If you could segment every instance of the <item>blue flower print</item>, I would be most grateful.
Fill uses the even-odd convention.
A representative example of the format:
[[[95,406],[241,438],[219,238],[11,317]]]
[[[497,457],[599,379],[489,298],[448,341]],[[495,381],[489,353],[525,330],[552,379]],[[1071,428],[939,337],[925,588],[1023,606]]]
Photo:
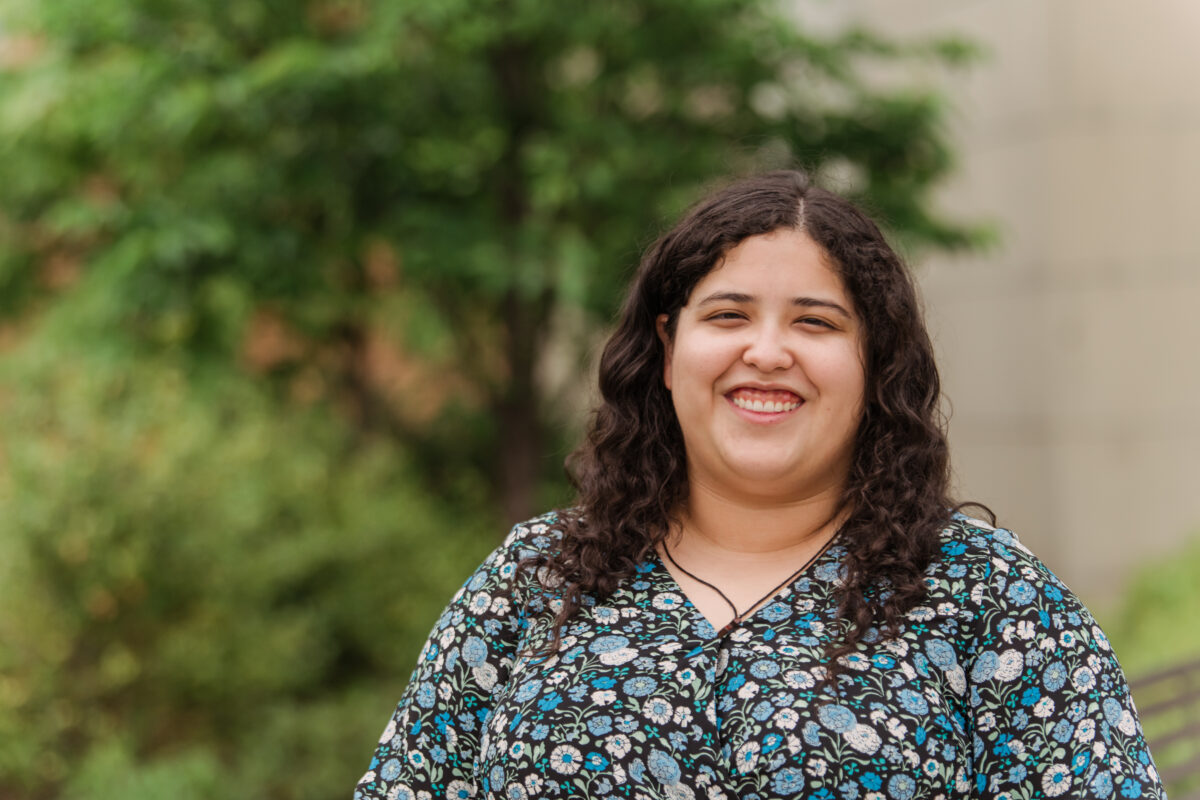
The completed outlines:
[[[818,711],[818,716],[821,722],[828,728],[838,733],[844,733],[855,727],[856,721],[853,712],[844,706],[831,704],[821,706]]]
[[[1067,672],[1064,664],[1060,661],[1054,661],[1047,665],[1043,673],[1042,680],[1043,685],[1048,692],[1056,692],[1060,690],[1066,682],[1067,678]]]
[[[1036,598],[1036,593],[1029,583],[1023,580],[1014,581],[1008,588],[1007,595],[1017,606],[1024,606],[1029,604]]]
[[[891,631],[871,625],[831,685],[825,681],[825,647],[839,635],[837,614],[846,550],[837,543],[777,597],[721,637],[686,601],[660,559],[653,553],[606,597],[592,597],[564,629],[561,646],[547,648],[559,597],[519,560],[544,555],[559,542],[548,518],[519,525],[442,614],[356,795],[356,800],[417,800],[425,796],[501,800],[560,798],[703,800],[718,786],[728,800],[963,800],[985,796],[1164,800],[1127,688],[1107,641],[1086,608],[1012,536],[960,517],[946,528],[920,584],[926,593]],[[867,593],[879,599],[895,588],[882,584]]]
[[[936,666],[944,670],[949,669],[956,665],[957,661],[957,657],[953,646],[945,640],[939,639],[929,639],[926,644],[926,652],[930,661]]]
[[[488,654],[488,649],[486,644],[481,637],[471,636],[466,638],[462,646],[462,657],[469,667],[477,667],[484,663]]]
[[[916,788],[916,782],[912,777],[904,773],[900,773],[891,777],[888,782],[888,791],[890,796],[896,800],[910,800],[914,795]]]
[[[777,662],[765,659],[761,659],[751,664],[750,671],[752,676],[759,679],[771,678],[779,674],[780,668]]]
[[[647,766],[652,775],[664,784],[674,784],[680,781],[681,773],[679,765],[670,755],[663,751],[655,749],[651,750],[647,758]]]
[[[598,715],[587,720],[587,730],[594,736],[603,736],[612,731],[612,717],[608,715]]]
[[[643,697],[649,695],[657,686],[657,681],[649,676],[642,675],[631,678],[626,681],[621,685],[625,693],[633,697]]]
[[[776,772],[772,780],[772,789],[778,794],[784,796],[791,796],[801,791],[804,786],[804,776],[802,770],[792,767],[786,767]]]
[[[518,702],[526,702],[536,697],[540,690],[543,681],[536,679],[523,683],[514,694],[514,699]]]
[[[900,691],[898,698],[900,703],[905,710],[919,717],[924,717],[929,711],[929,706],[923,696],[911,690],[905,689]]]
[[[792,613],[792,608],[787,604],[777,601],[761,609],[759,613],[765,620],[776,623],[787,619]]]
[[[612,652],[626,648],[630,641],[627,637],[619,635],[607,635],[598,637],[592,641],[588,648],[589,651],[596,654],[602,654]]]

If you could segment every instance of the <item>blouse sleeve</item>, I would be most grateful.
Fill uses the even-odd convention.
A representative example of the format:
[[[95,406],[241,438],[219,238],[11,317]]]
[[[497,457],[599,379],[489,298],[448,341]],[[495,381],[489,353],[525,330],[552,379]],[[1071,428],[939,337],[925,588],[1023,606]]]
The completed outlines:
[[[529,604],[522,589],[530,583],[526,571],[517,569],[520,561],[548,544],[544,519],[516,526],[503,545],[494,551],[454,596],[432,630],[395,712],[384,730],[367,772],[357,784],[354,800],[427,800],[431,797],[466,797],[476,795],[473,767],[480,749],[482,732],[492,707],[492,696],[504,687],[528,624]]]
[[[979,565],[974,599],[978,607],[968,669],[969,698],[974,726],[975,796],[990,798],[1064,797],[1069,798],[1166,798],[1150,755],[1125,678],[1108,641],[1090,613],[1065,585],[1007,530],[989,530],[990,560]]]

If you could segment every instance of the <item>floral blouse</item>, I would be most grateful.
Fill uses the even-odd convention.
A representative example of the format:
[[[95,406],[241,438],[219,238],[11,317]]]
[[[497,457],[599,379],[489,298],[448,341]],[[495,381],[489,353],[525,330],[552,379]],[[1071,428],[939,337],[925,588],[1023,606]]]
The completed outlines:
[[[845,552],[836,542],[793,583],[724,637],[691,605],[662,562],[652,557],[607,600],[584,607],[566,629],[557,655],[537,657],[558,603],[518,561],[555,545],[551,515],[520,524],[457,593],[434,630],[354,798],[598,798],[907,800],[914,798],[1165,798],[1125,680],[1103,632],[1077,598],[1009,532],[957,514],[942,534],[941,554],[927,570],[927,601],[910,611],[898,639],[871,635],[845,660],[837,695],[820,689],[824,646],[836,628],[836,600]]]

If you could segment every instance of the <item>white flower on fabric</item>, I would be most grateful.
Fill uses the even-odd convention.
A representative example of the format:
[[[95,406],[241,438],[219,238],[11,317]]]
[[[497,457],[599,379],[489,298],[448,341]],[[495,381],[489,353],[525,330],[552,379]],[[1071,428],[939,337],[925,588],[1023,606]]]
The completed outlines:
[[[490,608],[490,612],[498,616],[506,616],[509,612],[511,604],[507,598],[502,597],[498,597],[492,600]]]
[[[1013,739],[1008,742],[1008,748],[1013,755],[1019,759],[1025,752],[1025,745],[1020,739]]]
[[[757,760],[760,748],[757,742],[747,742],[740,747],[736,753],[735,762],[737,771],[741,774],[749,774],[753,769]]]
[[[747,681],[738,691],[738,697],[742,699],[750,699],[757,695],[759,690],[759,686],[757,682],[751,681]]]
[[[605,706],[613,703],[617,699],[615,691],[611,690],[598,690],[593,692],[590,696],[593,702],[601,706]]]
[[[454,780],[449,783],[446,790],[446,797],[452,800],[467,800],[475,795],[475,787],[461,780]]]
[[[411,788],[405,784],[397,784],[392,787],[387,795],[387,800],[414,800],[414,794]]]
[[[937,612],[940,616],[952,616],[956,614],[958,610],[958,608],[956,604],[949,602],[943,602],[938,605]]]
[[[664,660],[657,663],[659,671],[664,674],[664,676],[673,672],[678,668],[678,662],[671,660]]]
[[[857,724],[854,728],[842,734],[853,749],[867,755],[873,755],[879,748],[881,744],[880,738],[873,728],[863,724]]]
[[[1053,699],[1049,696],[1044,696],[1034,705],[1033,712],[1034,716],[1043,719],[1050,717],[1055,712],[1055,705]]]
[[[380,745],[389,741],[396,733],[396,723],[394,718],[388,721],[389,722],[379,740]]]
[[[1074,733],[1074,737],[1078,742],[1087,743],[1093,741],[1095,737],[1095,721],[1092,719],[1084,719],[1078,725]]]
[[[604,748],[615,759],[620,759],[628,755],[631,750],[631,740],[624,734],[617,734],[610,737],[605,741]]]
[[[870,659],[861,653],[850,653],[840,658],[839,661],[842,665],[857,671],[866,671],[872,666]]]
[[[682,727],[686,727],[692,722],[693,716],[691,710],[684,706],[680,706],[675,709],[672,720],[675,725]]]
[[[1000,654],[997,668],[993,676],[997,681],[1008,682],[1016,680],[1021,674],[1024,668],[1024,657],[1021,651],[1014,649],[1009,649]]]
[[[918,622],[926,622],[932,620],[936,613],[930,608],[926,606],[917,606],[910,610],[907,616],[911,619]]]
[[[821,777],[826,774],[828,767],[828,763],[824,758],[818,757],[812,757],[807,762],[804,769],[810,776],[817,777]]]
[[[1055,797],[1064,794],[1071,786],[1071,777],[1069,768],[1063,764],[1055,764],[1043,774],[1042,783],[1042,788],[1047,797]]]
[[[1069,650],[1074,648],[1079,643],[1079,639],[1073,631],[1068,630],[1062,632],[1059,637],[1058,643],[1062,647]]]
[[[550,767],[561,774],[572,775],[579,771],[583,764],[583,759],[580,750],[570,745],[558,745],[550,755]]]
[[[887,720],[886,724],[886,728],[891,735],[898,739],[903,739],[908,736],[909,731],[902,721],[894,717]]]
[[[506,788],[504,796],[507,800],[527,800],[528,796],[528,792],[524,786],[518,783],[512,783]]]
[[[472,669],[472,673],[475,680],[483,689],[490,692],[496,685],[498,677],[496,668],[492,664],[486,663]]]
[[[785,672],[784,679],[789,688],[801,690],[812,688],[815,684],[815,680],[812,674],[806,671],[793,669]]]
[[[687,786],[681,783],[674,783],[665,787],[665,797],[669,800],[694,800],[695,796],[695,792]]]
[[[532,795],[540,794],[544,786],[544,780],[542,776],[538,774],[529,774],[524,780],[524,784],[528,792]]]
[[[1126,710],[1122,712],[1120,721],[1117,726],[1119,731],[1128,736],[1133,736],[1137,730],[1137,725],[1130,711]]]
[[[685,606],[685,601],[683,597],[673,592],[663,592],[654,596],[652,603],[653,607],[660,610],[676,610]]]
[[[639,656],[638,651],[632,648],[628,647],[600,654],[599,659],[603,664],[610,666],[617,666],[630,662]]]
[[[799,716],[797,712],[790,708],[782,708],[774,716],[775,725],[780,728],[786,730],[791,730],[795,728],[799,720]]]
[[[896,656],[901,658],[908,654],[909,646],[906,640],[900,639],[892,639],[883,643],[884,649]]]
[[[669,654],[674,653],[682,647],[681,643],[677,641],[668,641],[658,646],[657,649],[660,653]]]
[[[966,691],[967,685],[965,672],[961,666],[956,665],[946,672],[946,677],[951,689],[958,695],[963,695]]]
[[[472,600],[470,606],[471,612],[475,614],[483,614],[489,609],[491,602],[491,596],[486,592],[478,592]]]
[[[1032,639],[1036,632],[1036,628],[1032,622],[1028,620],[1023,620],[1017,624],[1017,633],[1020,638],[1027,641]]]
[[[671,718],[673,712],[673,708],[669,702],[663,697],[651,697],[642,707],[642,711],[644,715],[650,722],[661,725],[667,723]]]
[[[978,716],[977,729],[980,732],[986,732],[992,730],[996,725],[996,717],[994,713],[989,711]]]
[[[1096,682],[1094,674],[1092,670],[1086,667],[1079,667],[1072,675],[1072,684],[1075,690],[1082,693],[1088,692],[1094,687]]]

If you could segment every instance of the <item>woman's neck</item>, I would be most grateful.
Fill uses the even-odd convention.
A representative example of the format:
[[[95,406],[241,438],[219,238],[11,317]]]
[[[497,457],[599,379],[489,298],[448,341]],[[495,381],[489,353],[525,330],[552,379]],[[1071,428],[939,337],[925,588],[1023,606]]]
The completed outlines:
[[[725,556],[740,561],[753,562],[820,548],[833,536],[841,520],[838,507],[841,499],[841,487],[831,486],[816,495],[783,501],[768,501],[731,497],[694,482],[690,488],[687,504],[680,516],[679,527],[668,540],[669,545],[701,553],[708,558]]]

